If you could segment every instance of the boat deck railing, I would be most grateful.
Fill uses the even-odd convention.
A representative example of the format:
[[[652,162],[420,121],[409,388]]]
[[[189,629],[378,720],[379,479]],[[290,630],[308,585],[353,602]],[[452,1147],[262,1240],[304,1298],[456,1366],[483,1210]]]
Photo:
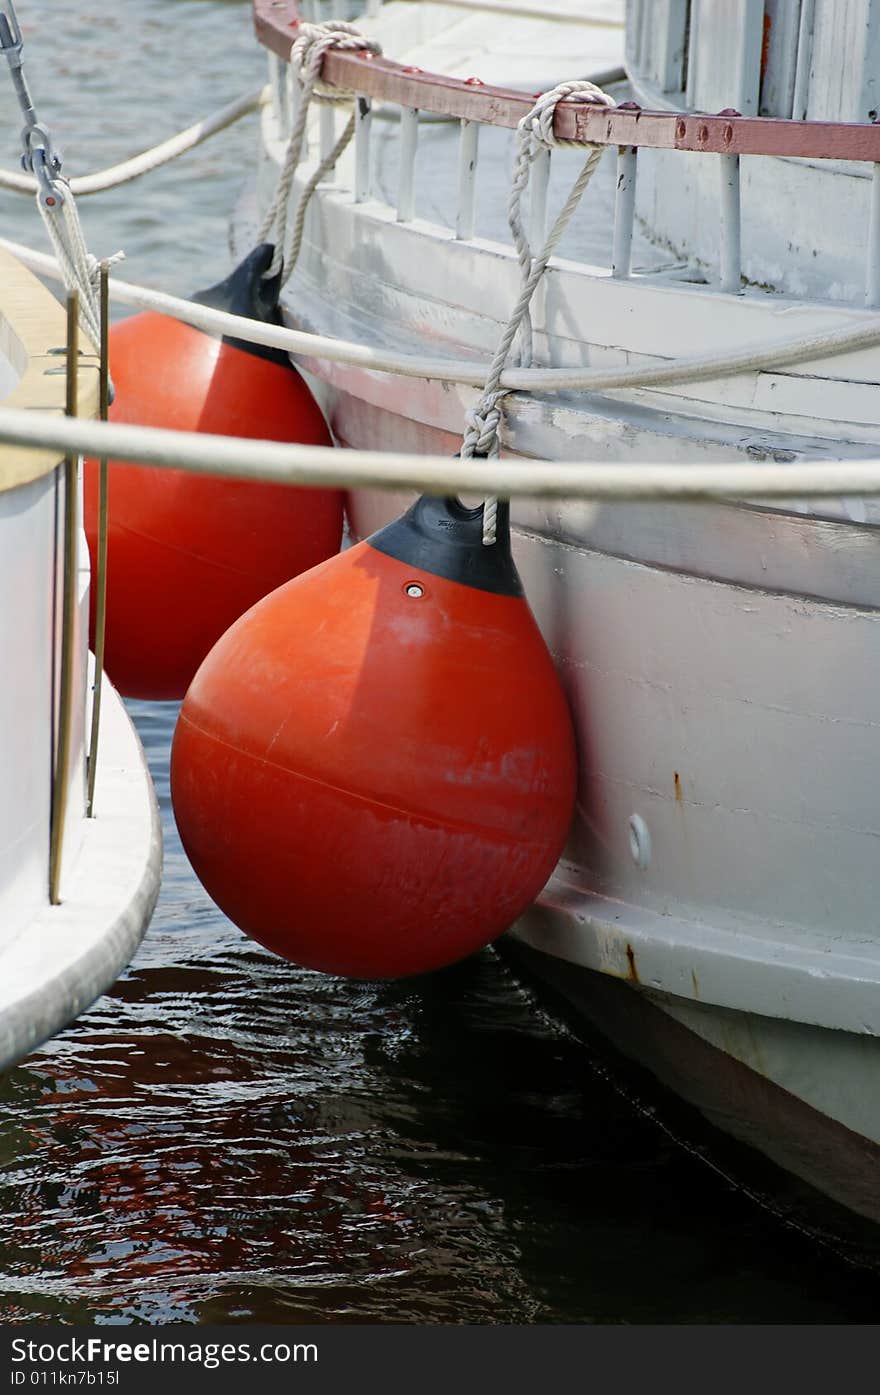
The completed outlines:
[[[712,114],[689,111],[648,111],[629,101],[611,110],[572,98],[558,105],[554,129],[558,138],[589,144],[616,146],[618,158],[611,271],[614,278],[630,278],[639,150],[646,149],[691,152],[717,160],[719,173],[719,289],[734,294],[742,289],[741,216],[741,157],[781,157],[811,161],[853,161],[872,165],[869,224],[866,240],[864,306],[880,307],[880,124],[799,120],[743,115],[731,109]],[[420,115],[448,118],[460,124],[459,157],[455,236],[466,241],[474,235],[480,127],[515,128],[539,95],[486,85],[477,77],[462,79],[428,72],[367,53],[332,51],[325,55],[321,74],[325,83],[356,94],[354,200],[361,203],[372,197],[370,146],[372,105],[379,102],[400,108],[400,159],[396,214],[401,223],[416,217],[414,189]],[[269,51],[273,103],[282,133],[290,130],[294,97],[289,78],[289,54],[301,20],[313,15],[294,0],[253,0],[256,36]],[[539,243],[545,223],[551,155],[546,152],[533,176],[530,222],[533,243]],[[321,155],[331,150],[335,131],[333,107],[323,107],[320,128]],[[379,0],[369,0],[368,17],[379,12]]]

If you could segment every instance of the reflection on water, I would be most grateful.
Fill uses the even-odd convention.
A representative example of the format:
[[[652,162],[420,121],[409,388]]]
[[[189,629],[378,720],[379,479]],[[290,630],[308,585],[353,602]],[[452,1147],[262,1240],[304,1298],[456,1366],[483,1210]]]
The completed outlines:
[[[175,708],[132,703],[159,788],[167,834],[164,888],[152,929],[130,972],[81,1021],[0,1082],[0,1319],[15,1323],[42,1316],[66,1321],[400,1322],[860,1321],[876,1317],[877,1286],[786,1232],[665,1135],[592,1071],[587,1051],[538,1017],[491,953],[430,980],[387,986],[350,984],[295,970],[251,945],[212,906],[190,873],[173,828],[168,799],[168,750]],[[65,150],[69,173],[109,165],[254,85],[263,70],[245,2],[213,0],[21,0],[34,96]],[[126,248],[129,276],[173,291],[208,283],[224,272],[227,212],[246,178],[254,134],[250,122],[146,180],[82,205],[87,230],[97,253]],[[42,246],[42,233],[29,203],[1,196],[0,231]],[[16,160],[18,120],[0,80],[0,159]]]

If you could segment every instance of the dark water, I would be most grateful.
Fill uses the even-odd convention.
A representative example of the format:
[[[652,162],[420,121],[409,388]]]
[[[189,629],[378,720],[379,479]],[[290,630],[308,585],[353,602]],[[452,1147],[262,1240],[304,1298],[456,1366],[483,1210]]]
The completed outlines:
[[[350,984],[295,970],[248,943],[211,905],[190,873],[174,832],[166,784],[174,708],[132,705],[164,807],[166,842],[165,885],[152,928],[130,972],[87,1015],[0,1083],[0,1320],[248,1322],[858,1322],[877,1318],[878,1282],[788,1231],[672,1139],[593,1068],[590,1052],[539,1015],[491,953],[428,981],[386,986]],[[169,133],[260,80],[262,62],[250,38],[248,5],[214,0],[19,0],[29,39],[34,96],[66,148],[70,172],[105,165]],[[127,250],[129,278],[176,290],[204,283],[225,270],[225,217],[246,175],[254,133],[249,124],[158,175],[82,207],[95,251]],[[42,246],[42,232],[27,201],[0,200],[1,231]],[[6,165],[14,159],[16,124],[0,105]]]

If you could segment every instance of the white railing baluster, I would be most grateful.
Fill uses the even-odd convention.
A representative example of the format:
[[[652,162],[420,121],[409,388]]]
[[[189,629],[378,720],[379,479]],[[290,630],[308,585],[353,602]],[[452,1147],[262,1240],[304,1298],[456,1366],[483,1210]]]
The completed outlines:
[[[533,254],[537,255],[543,247],[547,237],[547,203],[550,172],[551,152],[549,148],[540,152],[532,164],[529,187],[529,241]]]
[[[320,124],[319,128],[320,136],[320,157],[322,161],[329,156],[335,143],[336,135],[335,108],[331,103],[325,103],[320,106]],[[329,182],[335,178],[335,169],[331,169],[324,177]]]
[[[281,133],[284,134],[283,120],[284,114],[284,97],[282,89],[282,84],[289,65],[283,64],[279,56],[269,51],[268,56],[268,79],[270,90],[273,116]]]
[[[721,163],[720,242],[720,279],[722,291],[735,293],[741,290],[741,218],[740,195],[740,160],[738,155],[720,155],[719,159]]]
[[[866,308],[874,308],[880,307],[880,164],[874,163],[871,184],[865,299]]]
[[[462,118],[460,125],[461,130],[459,161],[458,204],[456,223],[456,239],[467,240],[474,236],[476,192],[476,174],[478,150],[479,123]]]
[[[355,100],[355,174],[354,197],[357,204],[369,198],[371,193],[371,143],[372,113],[370,98],[358,95]]]
[[[418,110],[414,108],[402,107],[400,111],[399,155],[399,179],[397,213],[397,219],[401,222],[411,221],[414,215],[415,201],[415,165],[418,135]]]
[[[332,0],[332,18],[335,20],[345,20],[346,16],[345,11],[345,0]]]
[[[631,275],[632,259],[632,243],[634,223],[637,170],[637,147],[621,146],[618,150],[618,166],[615,205],[612,262],[612,275],[623,280]]]
[[[373,18],[377,17],[379,13],[381,0],[367,0],[366,11],[367,18]]]

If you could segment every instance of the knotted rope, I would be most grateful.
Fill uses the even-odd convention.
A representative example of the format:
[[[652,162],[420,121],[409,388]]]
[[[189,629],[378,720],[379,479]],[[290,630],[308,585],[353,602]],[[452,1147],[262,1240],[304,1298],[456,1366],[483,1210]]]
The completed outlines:
[[[351,114],[342,134],[311,176],[299,199],[293,224],[289,230],[291,190],[304,145],[311,99],[341,104],[350,102],[356,94],[321,82],[320,72],[325,54],[332,49],[368,52],[379,56],[383,50],[378,42],[362,34],[354,25],[341,21],[329,21],[322,24],[299,23],[297,38],[291,49],[291,64],[295,80],[299,87],[296,115],[273,199],[260,226],[257,242],[274,242],[275,251],[272,261],[264,274],[267,279],[283,271],[282,286],[288,280],[296,264],[301,246],[308,203],[316,187],[337,162],[352,139],[355,129],[355,115]]]
[[[541,96],[517,127],[516,157],[508,207],[508,219],[521,270],[521,290],[491,363],[479,402],[467,412],[461,457],[498,457],[501,402],[507,391],[501,387],[501,378],[517,333],[522,331],[521,366],[529,367],[533,353],[529,306],[534,292],[606,148],[600,145],[588,145],[586,160],[561,211],[556,218],[541,253],[534,259],[522,221],[522,199],[535,161],[544,150],[556,148],[584,149],[584,143],[559,139],[554,132],[555,113],[559,102],[572,97],[606,106],[615,106],[614,100],[591,81],[563,82]],[[490,545],[496,541],[497,498],[487,498],[484,503],[483,544]]]

